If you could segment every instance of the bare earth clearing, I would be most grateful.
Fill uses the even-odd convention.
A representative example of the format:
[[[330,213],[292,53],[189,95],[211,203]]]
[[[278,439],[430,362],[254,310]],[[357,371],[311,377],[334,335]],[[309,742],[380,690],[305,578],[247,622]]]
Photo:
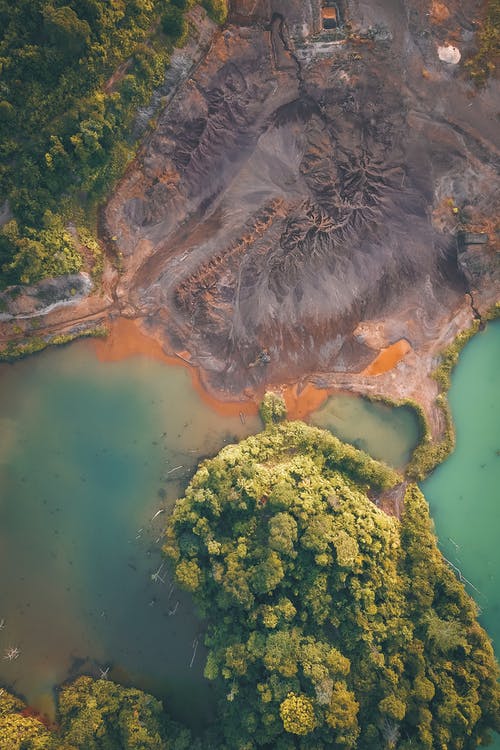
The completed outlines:
[[[194,47],[156,127],[110,199],[103,216],[103,239],[123,254],[122,274],[107,267],[101,291],[38,318],[38,333],[67,330],[79,322],[119,316],[138,319],[144,332],[200,369],[203,385],[220,399],[233,401],[261,393],[267,385],[311,382],[322,388],[340,387],[358,392],[415,398],[424,406],[436,436],[440,431],[439,412],[432,407],[437,388],[429,376],[440,350],[499,298],[498,237],[490,217],[499,216],[500,88],[495,79],[480,93],[466,80],[462,67],[440,61],[436,47],[450,43],[467,55],[480,5],[476,0],[425,3],[420,0],[353,0],[339,10],[352,29],[349,38],[335,41],[335,34],[321,31],[320,0],[275,0],[252,2],[234,2],[230,24],[213,33],[212,44],[202,57]],[[459,217],[475,229],[489,231],[489,244],[460,247],[456,233]],[[3,339],[13,338],[13,320],[4,324]],[[205,35],[212,30],[197,12],[197,22]],[[371,366],[380,351],[396,344]]]

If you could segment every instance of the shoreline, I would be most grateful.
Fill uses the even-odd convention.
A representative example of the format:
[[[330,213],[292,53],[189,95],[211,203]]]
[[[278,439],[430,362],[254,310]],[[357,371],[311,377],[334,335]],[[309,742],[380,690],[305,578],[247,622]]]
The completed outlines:
[[[434,399],[437,393],[434,381],[426,371],[431,357],[419,356],[406,340],[402,339],[389,346],[374,352],[374,360],[360,373],[333,372],[329,373],[310,373],[297,380],[286,382],[270,382],[260,388],[253,389],[248,387],[235,396],[225,398],[225,393],[208,386],[202,367],[190,361],[190,352],[169,350],[168,343],[144,331],[139,318],[126,318],[121,316],[108,322],[108,335],[101,339],[89,339],[88,343],[100,361],[118,361],[138,355],[146,356],[171,366],[181,366],[189,371],[194,388],[206,404],[219,414],[234,416],[257,414],[259,404],[267,390],[282,393],[287,407],[289,419],[305,419],[324,404],[327,398],[338,391],[375,400],[385,400],[393,404],[415,400],[423,408],[428,422],[434,427],[437,420],[429,418],[426,402]],[[418,398],[408,383],[418,381],[420,396],[424,394],[429,398]],[[408,368],[418,374],[413,378],[406,377]],[[402,389],[402,380],[407,387]]]
[[[320,385],[318,375],[312,374],[295,382],[271,383],[260,389],[246,389],[236,398],[224,399],[220,392],[216,392],[206,384],[201,367],[189,362],[189,352],[179,352],[167,353],[158,339],[142,330],[138,319],[119,317],[108,323],[108,336],[89,340],[89,344],[98,360],[104,362],[120,361],[138,355],[142,355],[171,366],[181,366],[189,371],[193,387],[204,402],[217,413],[226,416],[237,416],[244,417],[258,414],[259,405],[267,389],[281,393],[286,403],[289,420],[305,420],[315,411],[321,407],[331,395],[337,392],[348,392],[369,397],[368,393],[358,393],[346,384]],[[360,373],[351,374],[352,377],[366,376],[371,378],[391,372],[411,350],[411,345],[404,339],[402,339],[374,354],[373,362]],[[327,377],[334,377],[333,373]]]
[[[158,340],[142,331],[136,319],[120,317],[108,323],[109,332],[105,339],[93,339],[88,342],[98,360],[102,362],[115,362],[139,355],[142,355],[171,366],[183,367],[189,371],[193,387],[204,402],[219,414],[226,416],[252,416],[258,414],[258,403],[250,398],[243,400],[225,400],[217,398],[205,388],[198,368],[193,365],[179,354],[170,354],[166,353]]]
[[[237,416],[244,417],[258,415],[259,404],[267,390],[279,391],[285,399],[289,419],[294,420],[306,419],[316,410],[322,406],[330,395],[340,389],[331,387],[319,387],[309,380],[291,383],[273,384],[263,389],[254,390],[246,389],[239,398],[224,399],[221,394],[210,389],[205,382],[200,368],[188,360],[189,352],[179,352],[169,353],[165,351],[159,340],[143,331],[137,319],[120,317],[108,323],[108,336],[101,338],[89,339],[88,344],[100,362],[115,362],[139,355],[145,356],[170,366],[182,367],[189,372],[193,387],[204,402],[217,413],[224,416]]]
[[[372,362],[360,372],[311,372],[294,381],[284,382],[269,382],[260,388],[246,388],[236,395],[214,389],[208,384],[202,367],[190,361],[190,352],[169,350],[169,342],[144,331],[140,318],[109,314],[105,317],[99,316],[100,338],[92,338],[92,330],[60,334],[45,342],[43,348],[56,344],[63,344],[87,335],[87,344],[99,360],[105,362],[119,361],[133,356],[142,355],[171,366],[181,366],[189,371],[193,387],[205,404],[217,413],[226,416],[238,416],[243,423],[247,417],[258,415],[260,403],[266,391],[276,391],[284,397],[290,420],[307,420],[312,413],[321,407],[332,394],[342,392],[395,406],[405,405],[414,410],[420,426],[421,438],[404,472],[409,478],[420,480],[426,476],[451,453],[454,443],[454,431],[447,401],[449,377],[462,347],[481,327],[481,322],[474,318],[469,304],[462,304],[432,346],[418,352],[405,337],[376,350]],[[482,317],[482,324],[499,316],[499,304],[489,307]],[[39,350],[28,347],[17,355],[19,359]],[[67,333],[68,325],[56,326]]]

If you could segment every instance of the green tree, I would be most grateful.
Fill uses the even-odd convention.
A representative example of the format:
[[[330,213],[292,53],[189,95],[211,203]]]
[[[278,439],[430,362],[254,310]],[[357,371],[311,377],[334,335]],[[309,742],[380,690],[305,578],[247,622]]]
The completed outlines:
[[[48,210],[65,222],[72,211],[84,211],[89,225],[94,219],[96,205],[120,176],[134,153],[134,122],[137,109],[151,100],[152,91],[163,81],[174,43],[183,43],[188,28],[184,15],[193,2],[178,0],[172,4],[162,0],[134,0],[106,2],[99,0],[18,0],[12,2],[0,1],[0,196],[8,201],[17,225],[17,237],[3,235],[0,239],[0,282],[2,287],[15,283],[29,283],[48,276],[71,272],[78,263],[72,250],[71,259],[61,263],[60,247],[52,247],[39,234],[45,230],[44,217]],[[112,78],[121,64],[126,75]],[[162,13],[168,37],[162,33]],[[52,258],[59,253],[59,262]]]
[[[227,0],[202,0],[202,4],[209,14],[217,23],[222,24],[226,21],[228,13],[228,4]]]
[[[280,705],[280,716],[282,720],[285,731],[297,735],[305,735],[310,733],[314,729],[315,721],[313,704],[307,696],[290,693]]]
[[[377,750],[396,747],[402,737],[418,748],[469,750],[486,741],[488,729],[498,727],[498,672],[489,640],[477,623],[475,606],[445,563],[437,547],[425,501],[416,486],[408,486],[402,523],[378,510],[367,496],[397,483],[398,475],[324,432],[299,423],[274,424],[271,417],[264,433],[223,449],[217,457],[202,464],[169,521],[165,550],[209,620],[206,642],[209,649],[205,675],[218,681],[221,697],[223,734],[228,747]]]
[[[184,39],[187,33],[187,24],[179,7],[174,5],[166,9],[162,17],[162,29],[166,36],[170,38],[173,42],[178,44],[180,41]]]
[[[44,30],[46,31],[49,41],[56,47],[63,50],[66,55],[78,55],[82,53],[90,41],[91,31],[89,25],[85,20],[81,20],[72,8],[68,6],[56,7],[47,4],[43,9],[42,13],[44,22]]]
[[[275,424],[286,418],[287,412],[285,401],[282,396],[268,390],[264,396],[259,408],[261,418],[265,426]]]

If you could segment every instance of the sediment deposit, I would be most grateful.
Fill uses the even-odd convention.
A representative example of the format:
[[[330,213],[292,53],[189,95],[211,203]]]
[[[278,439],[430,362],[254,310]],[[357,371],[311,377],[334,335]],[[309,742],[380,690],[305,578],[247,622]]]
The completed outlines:
[[[456,206],[466,205],[473,221],[492,214],[498,182],[495,166],[500,144],[490,107],[491,91],[477,96],[455,66],[439,61],[437,48],[447,36],[469,39],[465,16],[474,12],[473,4],[457,13],[450,4],[446,30],[420,2],[353,3],[341,9],[350,34],[314,33],[320,25],[319,2],[234,3],[232,24],[218,33],[206,58],[161,115],[155,133],[109,203],[106,214],[107,229],[124,255],[125,272],[116,292],[126,315],[142,317],[150,331],[191,356],[212,387],[230,392],[320,372],[362,372],[380,349],[404,337],[415,351],[425,352],[446,328],[453,334],[455,313],[469,304],[470,279],[457,259]],[[484,260],[473,291],[492,296],[495,255],[492,245],[477,251]]]
[[[37,318],[37,335],[41,336],[122,316],[133,319],[169,353],[199,368],[202,383],[214,394],[227,401],[262,393],[266,385],[314,383],[321,388],[343,387],[363,393],[416,398],[424,407],[436,435],[442,427],[440,413],[433,406],[437,386],[429,377],[440,350],[499,298],[499,176],[498,79],[478,91],[466,77],[465,61],[472,50],[480,1],[356,0],[337,3],[342,29],[322,29],[322,0],[234,0],[228,25],[217,30],[199,7],[190,12],[195,31],[187,47],[176,52],[163,89],[167,97],[156,124],[102,212],[102,237],[121,270],[107,262],[101,287],[84,300],[50,308]],[[10,319],[0,334],[4,341],[31,333],[25,320]],[[438,49],[448,45],[460,49],[461,63],[441,61]],[[460,240],[460,228],[477,240],[471,244]],[[142,128],[153,111],[141,112]]]

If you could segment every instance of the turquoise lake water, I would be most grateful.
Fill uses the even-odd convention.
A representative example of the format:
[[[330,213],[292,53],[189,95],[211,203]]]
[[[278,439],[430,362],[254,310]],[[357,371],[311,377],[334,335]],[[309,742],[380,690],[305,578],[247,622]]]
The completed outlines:
[[[192,386],[188,372],[141,356],[115,363],[98,362],[89,342],[80,342],[0,368],[0,623],[0,655],[11,645],[22,649],[18,661],[0,660],[0,684],[9,685],[36,707],[51,714],[54,686],[82,671],[97,676],[110,665],[110,678],[145,689],[164,699],[173,715],[195,727],[208,719],[213,708],[210,685],[203,678],[202,628],[187,597],[174,588],[161,564],[160,541],[166,513],[186,485],[200,457],[214,454],[225,444],[261,429],[258,418],[221,417],[204,404]],[[468,344],[455,371],[450,397],[457,430],[457,451],[424,485],[444,554],[476,588],[468,587],[482,608],[482,620],[496,644],[500,644],[499,529],[500,446],[499,421],[500,323],[495,323]],[[413,413],[337,393],[310,420],[395,466],[402,467],[418,437]],[[158,569],[160,578],[150,579]]]
[[[500,321],[490,324],[467,344],[454,371],[449,397],[456,429],[456,450],[423,484],[422,488],[429,503],[443,554],[455,565],[470,582],[466,587],[481,609],[480,619],[493,641],[498,659],[500,653]],[[500,736],[491,747],[500,750]]]
[[[174,714],[192,725],[211,712],[209,683],[202,678],[204,656],[200,628],[189,599],[173,587],[163,568],[155,582],[151,578],[161,564],[159,537],[164,525],[164,512],[151,519],[160,508],[170,508],[192,474],[200,457],[216,453],[223,445],[260,429],[260,420],[220,417],[204,404],[193,388],[188,371],[141,357],[115,363],[99,363],[87,341],[48,351],[10,366],[0,366],[0,616],[6,623],[0,631],[0,655],[10,646],[21,648],[21,656],[11,663],[0,658],[0,684],[7,684],[40,710],[52,713],[54,685],[81,671],[95,676],[111,664],[110,677],[151,691],[165,699]],[[193,705],[197,706],[199,717],[193,717]]]

